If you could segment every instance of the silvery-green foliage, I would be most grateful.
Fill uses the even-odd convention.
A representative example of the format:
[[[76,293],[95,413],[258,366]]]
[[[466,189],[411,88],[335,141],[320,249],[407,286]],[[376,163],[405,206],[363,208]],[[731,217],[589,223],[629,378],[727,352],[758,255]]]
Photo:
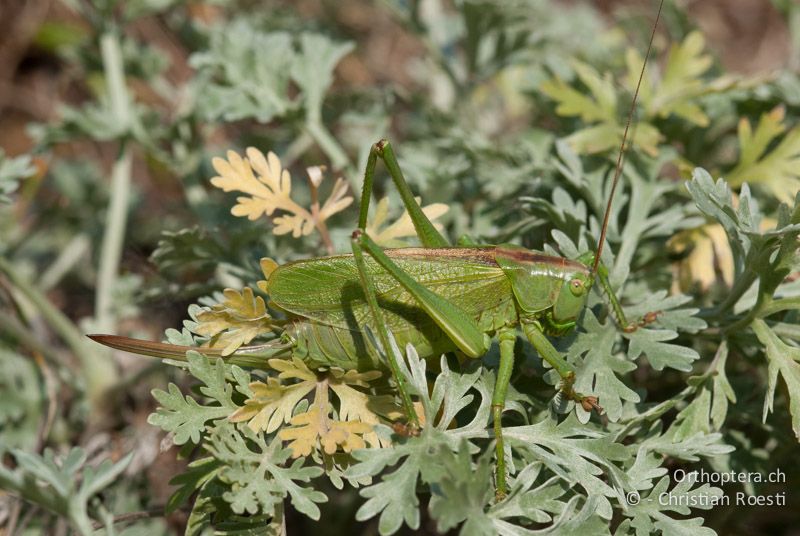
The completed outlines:
[[[277,370],[247,370],[191,352],[167,380],[144,373],[120,378],[114,409],[145,379],[158,406],[148,418],[189,463],[172,477],[166,512],[184,511],[187,534],[291,534],[308,531],[393,534],[403,530],[457,531],[463,535],[610,534],[619,535],[708,534],[731,527],[707,507],[660,504],[662,494],[710,500],[739,491],[764,492],[756,483],[724,488],[673,479],[675,468],[764,472],[793,463],[800,426],[800,296],[798,248],[800,206],[783,204],[763,184],[725,181],[740,154],[753,153],[755,163],[793,177],[793,155],[774,151],[800,136],[796,123],[800,96],[798,76],[787,71],[773,80],[728,79],[698,42],[680,8],[668,4],[664,23],[679,50],[670,79],[661,68],[669,51],[656,50],[638,115],[640,139],[632,144],[610,214],[603,261],[629,320],[657,311],[655,322],[625,334],[596,284],[574,333],[552,341],[577,371],[576,389],[598,397],[606,414],[594,416],[557,394],[558,377],[520,337],[504,418],[509,494],[498,502],[494,487],[495,450],[490,407],[498,360],[496,344],[485,358],[462,362],[450,355],[425,363],[412,347],[401,349],[405,376],[427,422],[418,435],[403,435],[381,423],[374,428],[384,447],[295,457],[280,436],[228,420]],[[69,2],[90,21],[92,39],[75,39],[60,47],[58,57],[87,79],[102,76],[97,41],[107,31],[118,35],[127,84],[147,87],[131,95],[128,123],[119,123],[103,85],[87,84],[87,99],[61,107],[58,119],[30,127],[38,151],[49,158],[45,186],[53,199],[22,226],[14,210],[34,169],[28,156],[0,157],[0,248],[6,260],[44,293],[64,279],[78,286],[68,299],[93,287],[110,191],[108,161],[58,155],[61,144],[73,142],[135,146],[149,172],[133,182],[126,238],[138,254],[153,251],[141,288],[141,310],[161,312],[179,303],[195,303],[164,339],[192,347],[208,341],[196,334],[199,311],[220,301],[223,288],[258,287],[261,256],[283,263],[327,253],[314,235],[297,239],[268,232],[272,223],[243,221],[229,214],[234,198],[210,190],[211,157],[250,145],[276,153],[297,178],[306,166],[325,165],[348,180],[357,199],[369,144],[390,137],[408,181],[424,203],[446,203],[445,234],[487,244],[512,243],[572,259],[595,249],[612,184],[616,141],[632,92],[630,70],[645,46],[643,30],[626,46],[593,9],[545,0],[363,3],[369,25],[348,25],[336,2],[311,16],[271,2],[268,17],[249,3],[215,1],[212,24],[192,17],[189,4],[167,0]],[[87,451],[68,447],[85,440],[88,417],[101,409],[84,392],[86,372],[51,343],[64,335],[52,310],[40,311],[25,289],[11,285],[12,304],[3,293],[0,323],[0,445],[5,448],[0,483],[33,519],[32,530],[48,530],[55,516],[86,534],[101,525],[111,534],[114,516],[149,507],[148,459],[87,462]],[[169,75],[172,58],[131,30],[135,19],[155,18],[186,50],[188,78],[180,87]],[[408,57],[387,66],[374,64],[372,22],[389,42],[412,43]],[[736,123],[746,115],[750,126],[771,117],[770,143],[733,149]],[[336,252],[347,253],[357,211],[352,207],[329,221]],[[723,255],[712,266],[692,264],[692,254],[704,248],[730,251],[730,281],[723,281]],[[115,310],[131,313],[139,278],[120,278]],[[385,377],[368,389],[370,397],[392,399],[394,385]],[[112,500],[122,494],[122,481],[145,492],[123,508]],[[378,189],[399,217],[397,195],[380,174]],[[625,29],[650,27],[650,13],[627,19]],[[286,413],[289,418],[309,412],[311,394]],[[305,201],[312,191],[297,179],[292,194]],[[347,77],[369,71],[369,87]],[[42,422],[58,400],[52,430]],[[790,17],[798,18],[790,2],[775,2]],[[676,252],[674,241],[688,235],[690,247]],[[144,201],[164,201],[155,218]],[[675,272],[687,268],[691,285],[682,285]],[[45,325],[48,345],[31,343]],[[703,287],[698,270],[717,282]]]

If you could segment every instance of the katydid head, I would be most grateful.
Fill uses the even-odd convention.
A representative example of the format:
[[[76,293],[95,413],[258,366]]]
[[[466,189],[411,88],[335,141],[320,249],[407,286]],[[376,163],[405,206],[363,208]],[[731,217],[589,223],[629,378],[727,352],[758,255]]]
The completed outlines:
[[[584,263],[538,253],[516,246],[505,245],[497,248],[495,255],[495,260],[509,279],[516,301],[521,312],[539,319],[548,333],[559,334],[569,330],[575,323],[586,302],[593,283],[593,276],[588,266]]]
[[[591,287],[593,283],[593,278],[592,274],[585,271],[576,271],[565,275],[570,279],[565,280],[559,291],[552,310],[552,321],[557,326],[574,324],[581,312],[585,307]]]

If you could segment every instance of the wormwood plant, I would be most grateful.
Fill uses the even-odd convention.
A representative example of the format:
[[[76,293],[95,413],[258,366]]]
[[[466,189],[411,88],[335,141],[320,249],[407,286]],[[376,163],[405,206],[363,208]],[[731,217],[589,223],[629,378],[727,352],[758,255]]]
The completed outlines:
[[[176,179],[187,210],[169,218],[156,245],[154,226],[131,209],[128,239],[150,248],[158,278],[133,277],[111,245],[125,232],[125,211],[105,211],[107,204],[127,204],[125,188],[101,187],[97,166],[53,158],[48,177],[69,203],[27,241],[8,212],[0,212],[9,239],[0,244],[0,271],[15,295],[24,295],[22,318],[42,318],[80,361],[79,372],[57,372],[91,416],[105,405],[97,393],[114,378],[94,375],[95,354],[73,336],[78,330],[43,297],[49,278],[25,283],[38,256],[62,258],[53,241],[98,250],[98,299],[93,316],[111,325],[136,313],[131,296],[193,302],[181,330],[167,329],[167,342],[197,347],[174,365],[173,383],[152,392],[159,406],[148,422],[164,430],[188,465],[174,476],[166,512],[187,512],[186,534],[291,534],[308,525],[337,534],[354,530],[351,517],[384,535],[410,530],[482,534],[710,534],[755,513],[716,502],[740,490],[752,496],[784,490],[800,481],[794,462],[800,430],[800,285],[798,281],[800,94],[796,73],[758,80],[724,73],[689,19],[668,1],[665,19],[672,42],[656,41],[657,56],[645,76],[621,185],[614,201],[603,260],[629,319],[657,311],[655,322],[629,333],[620,330],[596,286],[573,334],[552,341],[577,370],[576,390],[597,396],[606,413],[598,417],[556,395],[559,378],[521,338],[515,343],[516,363],[504,419],[510,492],[502,502],[495,499],[491,396],[499,359],[496,345],[478,361],[451,355],[421,361],[414,347],[385,349],[398,354],[422,424],[419,434],[409,434],[387,367],[364,370],[315,369],[300,359],[270,359],[255,367],[231,366],[225,358],[242,346],[280,340],[286,316],[271,304],[265,283],[276,266],[299,259],[349,252],[364,161],[371,142],[389,136],[425,213],[452,239],[465,235],[486,244],[514,243],[571,259],[595,249],[627,106],[641,65],[644,35],[606,32],[588,7],[562,12],[558,3],[530,0],[518,2],[384,3],[374,11],[419,47],[420,59],[405,66],[415,91],[386,86],[351,87],[339,77],[369,50],[358,31],[333,24],[337,10],[312,21],[277,5],[269,17],[228,4],[215,24],[195,23],[180,2],[81,3],[96,35],[66,53],[88,71],[101,60],[107,87],[87,104],[66,108],[59,122],[33,128],[42,154],[66,140],[89,138],[115,147],[109,174],[124,185],[132,179],[131,156],[141,151],[157,174]],[[79,411],[55,418],[58,435],[45,433],[45,389],[62,384],[16,346],[61,364],[63,357],[31,336],[31,325],[2,310],[0,485],[37,512],[48,511],[82,534],[119,531],[119,514],[146,507],[150,483],[136,479],[144,462],[136,456],[98,463],[85,448],[65,449],[83,427]],[[175,88],[162,75],[169,60],[124,31],[127,24],[153,13],[185,41],[194,73],[185,87]],[[368,220],[367,233],[383,247],[417,246],[414,228],[387,182]],[[783,489],[754,483],[733,487],[676,479],[677,471],[768,472],[777,468],[787,473]],[[34,170],[28,158],[0,156],[0,205],[13,206]],[[166,99],[170,115],[130,95],[132,77]],[[653,14],[627,19],[628,27],[648,27]],[[91,232],[104,222],[117,230],[101,239]],[[138,378],[115,385],[114,393],[129,393]],[[129,529],[152,533],[158,526],[140,524]],[[224,357],[204,355],[210,346]]]
[[[759,205],[745,185],[736,204],[728,184],[698,168],[686,186],[689,197],[665,210],[666,199],[680,199],[681,184],[658,181],[659,161],[639,158],[626,175],[630,202],[615,213],[617,257],[608,260],[619,286],[625,285],[626,311],[633,317],[659,310],[657,325],[624,334],[613,323],[599,295],[583,315],[578,333],[561,345],[578,371],[577,389],[598,395],[607,413],[599,422],[578,406],[568,406],[534,378],[542,372],[546,384],[558,385],[558,377],[540,366],[528,347],[519,347],[526,360],[514,385],[512,412],[518,424],[509,427],[512,490],[506,501],[494,502],[491,435],[487,426],[494,375],[491,356],[482,362],[420,361],[412,345],[405,349],[408,368],[403,372],[418,398],[425,424],[418,436],[405,437],[396,426],[400,413],[382,372],[311,371],[301,360],[271,359],[264,370],[249,372],[190,351],[187,371],[202,382],[199,398],[182,394],[176,387],[153,393],[162,405],[149,421],[172,433],[175,444],[199,446],[210,455],[195,462],[190,473],[175,480],[181,486],[172,505],[198,491],[192,520],[200,526],[211,521],[254,520],[246,515],[265,515],[276,526],[283,522],[285,500],[301,513],[316,519],[328,498],[313,483],[326,477],[338,488],[355,485],[366,500],[355,515],[361,521],[378,516],[380,533],[393,534],[404,524],[416,529],[420,524],[420,493],[430,493],[427,510],[440,532],[459,527],[462,534],[562,533],[576,529],[609,534],[612,517],[621,518],[613,533],[713,533],[689,509],[710,509],[723,493],[720,488],[685,481],[671,485],[665,464],[707,462],[735,467],[735,447],[723,434],[730,404],[738,400],[726,373],[729,354],[750,349],[767,361],[769,380],[764,392],[764,422],[774,406],[776,381],[780,375],[788,388],[791,421],[796,435],[800,419],[796,390],[800,372],[783,319],[796,305],[793,282],[784,282],[797,261],[800,205],[780,205],[777,220],[762,231]],[[657,255],[655,245],[678,230],[712,221],[724,228],[735,264],[734,293],[723,303],[701,310],[684,294],[670,295],[631,274],[632,257]],[[228,161],[214,161],[222,176],[211,180],[217,187],[249,193],[231,209],[234,215],[272,214],[276,233],[303,232],[308,217],[296,217],[291,230],[277,208],[294,214],[332,213],[299,209],[289,197],[291,178],[273,153],[267,158],[251,147],[246,160],[231,152]],[[170,342],[223,347],[223,355],[254,339],[270,335],[277,319],[252,286],[240,291],[228,289],[220,302],[195,311],[182,332],[167,332]],[[574,257],[587,247],[586,200],[569,198],[563,190],[551,202],[539,199],[535,209],[572,217],[552,233],[555,254]],[[654,375],[671,370],[689,373],[685,387],[666,400],[650,399],[646,388],[632,389],[628,383],[638,361]],[[578,192],[602,191],[591,179],[602,182],[607,169],[588,174],[566,144],[559,144],[558,164]],[[329,198],[344,210],[351,201],[340,194],[337,181]],[[672,504],[657,499],[662,494],[693,498],[691,503]],[[226,510],[209,506],[221,490]],[[264,259],[261,268],[268,279],[275,261]],[[739,313],[732,307],[746,298],[752,304]],[[632,494],[645,498],[641,503],[629,504]],[[759,291],[750,297],[742,296],[751,286]]]

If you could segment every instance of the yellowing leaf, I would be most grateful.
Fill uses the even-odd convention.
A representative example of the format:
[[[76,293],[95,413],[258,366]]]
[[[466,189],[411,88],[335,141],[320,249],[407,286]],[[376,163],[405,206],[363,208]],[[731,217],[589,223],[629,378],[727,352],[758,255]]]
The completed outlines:
[[[276,225],[273,231],[275,235],[281,235],[291,233],[294,238],[298,238],[301,236],[307,236],[313,231],[314,227],[313,221],[301,215],[294,214],[292,215],[288,215],[276,217],[274,221]]]
[[[281,430],[278,434],[279,439],[290,442],[288,446],[291,450],[294,458],[310,455],[312,451],[319,447],[327,454],[334,454],[340,446],[344,452],[348,452],[366,447],[366,443],[362,435],[372,432],[372,425],[363,422],[334,420],[329,417],[331,409],[328,394],[328,387],[326,382],[319,382],[317,387],[314,401],[307,412],[297,415],[291,419],[292,427]]]
[[[332,191],[320,210],[319,215],[320,219],[325,220],[334,214],[343,210],[353,202],[353,197],[346,195],[348,188],[347,182],[343,178],[338,178],[335,183]]]
[[[676,293],[691,291],[697,285],[700,291],[707,291],[713,284],[721,282],[728,287],[732,284],[734,273],[733,257],[725,230],[718,224],[708,224],[700,227],[683,231],[672,237],[668,243],[668,247],[673,253],[682,254],[688,251],[677,264],[677,272],[672,290]]]
[[[230,211],[237,216],[245,216],[254,221],[263,214],[271,216],[276,209],[281,209],[295,214],[305,211],[290,199],[291,179],[288,170],[284,170],[278,157],[271,151],[265,159],[262,152],[252,147],[247,149],[248,158],[244,159],[232,150],[227,153],[228,160],[213,158],[212,165],[220,175],[211,179],[212,184],[226,192],[239,191],[250,196],[237,198],[238,204]]]
[[[754,133],[750,121],[743,119],[739,122],[738,134],[741,153],[739,163],[727,176],[728,182],[733,186],[739,186],[744,182],[761,184],[766,188],[780,201],[791,204],[797,191],[800,190],[800,127],[792,128],[772,150],[768,149],[787,130],[784,123],[785,111],[784,107],[778,107],[770,112],[762,115]]]
[[[389,203],[388,198],[384,197],[377,203],[373,217],[367,223],[367,233],[375,242],[384,247],[401,247],[408,244],[400,238],[416,236],[416,232],[409,214],[406,210],[402,216],[392,223],[386,225],[389,213]],[[444,203],[433,203],[433,204],[422,207],[423,212],[432,222],[446,213],[450,208]],[[440,223],[433,223],[439,231],[443,228]],[[421,204],[421,198],[415,197],[416,202]]]
[[[638,98],[644,109],[643,118],[637,120],[630,132],[631,145],[656,157],[662,136],[654,124],[656,120],[675,115],[699,126],[706,126],[709,120],[699,103],[699,98],[706,94],[724,91],[740,83],[733,77],[723,77],[710,81],[702,79],[712,65],[711,55],[704,54],[705,41],[701,33],[693,32],[681,43],[670,48],[662,77],[657,82],[646,75],[642,80]],[[625,104],[625,114],[620,110],[617,98],[619,91],[609,74],[602,75],[588,65],[576,61],[573,66],[578,79],[588,91],[588,95],[558,79],[547,81],[540,86],[541,91],[557,102],[556,113],[562,116],[578,117],[587,125],[565,138],[573,149],[580,154],[591,154],[614,150],[620,146],[629,104]],[[627,83],[633,95],[642,70],[643,57],[633,48],[626,53]]]
[[[620,146],[625,128],[618,113],[617,100],[617,90],[610,76],[602,76],[592,67],[580,62],[574,62],[573,66],[580,81],[588,88],[590,95],[585,95],[560,80],[550,80],[540,86],[541,91],[557,102],[556,113],[563,116],[577,116],[590,125],[575,132],[566,138],[572,149],[580,154],[594,154],[615,149]],[[661,134],[654,126],[641,120],[629,133],[631,144],[654,156],[658,153],[657,146],[661,139]]]
[[[577,116],[587,123],[599,122],[617,122],[616,90],[609,76],[602,77],[594,68],[581,62],[575,61],[573,66],[579,79],[590,90],[590,95],[585,95],[559,79],[549,80],[540,85],[540,90],[558,103],[556,110],[557,114],[570,117]]]
[[[316,381],[306,381],[288,386],[283,386],[277,378],[268,378],[267,383],[255,382],[249,384],[254,396],[245,401],[245,405],[234,412],[229,418],[232,422],[241,422],[248,421],[248,427],[255,432],[264,431],[268,433],[273,432],[285,423],[290,421],[295,407],[316,385]]]
[[[316,407],[307,412],[296,416],[291,421],[292,427],[280,431],[278,435],[283,441],[290,441],[288,446],[292,451],[292,458],[308,456],[316,448],[318,440],[324,452],[329,455],[335,453],[341,445],[343,452],[366,448],[366,443],[362,435],[372,431],[372,426],[359,422],[351,422],[332,420],[326,415],[322,414]]]
[[[388,440],[380,438],[373,430],[373,425],[383,422],[375,408],[388,411],[396,407],[391,395],[375,395],[357,390],[351,386],[367,388],[370,382],[381,377],[382,373],[378,371],[358,372],[354,370],[346,371],[334,368],[324,373],[316,373],[310,370],[300,358],[295,357],[291,360],[273,359],[269,361],[270,367],[279,372],[278,377],[267,378],[267,382],[251,382],[250,387],[253,395],[228,418],[234,422],[246,422],[253,431],[271,433],[290,422],[293,427],[279,431],[280,439],[291,441],[290,447],[295,457],[306,456],[319,447],[328,454],[335,452],[340,445],[346,452],[356,448],[390,446]],[[299,402],[313,390],[315,394],[313,403],[307,412],[293,417],[292,413]],[[338,396],[338,420],[330,417],[335,408],[329,398],[329,389]],[[288,386],[285,381],[300,380]]]
[[[233,289],[225,289],[223,293],[226,299],[221,303],[214,305],[209,309],[200,312],[197,317],[199,323],[194,331],[200,335],[211,337],[210,347],[223,347],[222,354],[227,355],[231,354],[243,344],[247,344],[258,336],[272,331],[271,318],[267,312],[263,298],[254,295],[252,289],[245,287],[241,293]]]
[[[663,75],[659,83],[653,87],[645,78],[640,93],[641,101],[646,111],[647,117],[656,117],[665,118],[672,114],[676,115],[699,126],[708,126],[708,118],[697,103],[698,97],[713,90],[714,86],[704,81],[702,77],[712,65],[712,56],[703,53],[705,42],[702,33],[696,31],[689,34],[682,43],[673,45],[669,52]],[[635,88],[641,69],[643,58],[632,48],[627,54],[628,74],[628,83],[632,90]]]
[[[258,381],[249,384],[254,395],[245,401],[245,405],[236,410],[229,418],[233,422],[248,422],[248,426],[255,432],[265,431],[270,433],[278,429],[281,425],[290,421],[295,406],[309,393],[317,386],[318,380],[317,375],[309,369],[301,359],[293,356],[292,360],[272,359],[268,361],[270,367],[279,372],[278,378],[268,378],[266,383]],[[299,383],[284,385],[280,380],[300,379]]]
[[[274,271],[278,266],[277,262],[270,258],[265,258],[260,259],[260,265],[263,274],[265,278],[264,280],[259,280],[257,283],[258,288],[263,292],[267,293],[267,282]]]
[[[227,160],[220,158],[213,158],[212,165],[219,174],[211,179],[212,184],[226,192],[238,191],[248,195],[237,199],[237,204],[230,210],[233,215],[255,220],[264,215],[271,217],[278,211],[283,212],[274,218],[275,228],[273,232],[277,235],[290,234],[295,238],[310,235],[316,227],[325,235],[324,222],[327,218],[349,206],[354,199],[347,195],[347,183],[341,179],[337,180],[330,195],[321,208],[316,201],[317,190],[323,179],[323,167],[309,168],[309,177],[314,203],[310,209],[303,208],[291,198],[292,180],[288,170],[284,169],[277,155],[271,152],[266,156],[257,149],[251,147],[246,150],[247,157],[243,158],[232,150],[227,153]]]
[[[283,380],[290,379],[298,379],[306,381],[316,381],[317,375],[309,369],[305,363],[298,356],[293,356],[292,360],[278,359],[271,359],[267,362],[271,368],[280,372],[278,377]]]
[[[594,154],[619,148],[625,128],[621,125],[607,123],[603,123],[596,126],[584,128],[567,137],[566,140],[574,151],[580,154]],[[658,144],[661,139],[661,133],[652,125],[645,122],[639,122],[635,128],[629,131],[629,143],[653,156],[658,155]]]

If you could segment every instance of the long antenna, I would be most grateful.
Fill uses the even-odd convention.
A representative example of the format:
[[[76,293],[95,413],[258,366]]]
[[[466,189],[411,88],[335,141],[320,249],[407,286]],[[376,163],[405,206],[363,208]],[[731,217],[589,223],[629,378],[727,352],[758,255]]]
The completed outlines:
[[[630,108],[619,151],[611,190],[606,208],[598,247],[592,269],[592,274],[596,273],[599,262],[606,237],[611,208],[616,188],[623,169],[623,161],[629,129],[634,115],[638,96],[648,60],[652,47],[663,6],[664,0],[661,0],[659,5],[657,14],[642,67],[636,87],[632,103]]]

